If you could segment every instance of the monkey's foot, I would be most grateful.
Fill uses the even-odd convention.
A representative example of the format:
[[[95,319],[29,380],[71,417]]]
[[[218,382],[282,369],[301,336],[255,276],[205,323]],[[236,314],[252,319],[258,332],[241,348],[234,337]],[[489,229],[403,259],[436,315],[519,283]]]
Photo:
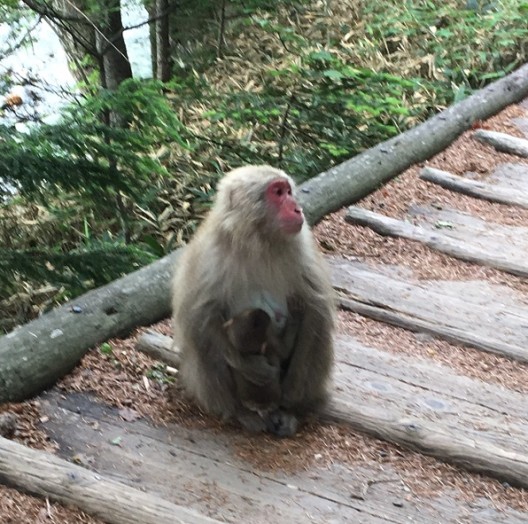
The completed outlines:
[[[278,409],[267,416],[267,431],[279,437],[289,437],[294,435],[297,431],[299,426],[299,419],[294,415]]]

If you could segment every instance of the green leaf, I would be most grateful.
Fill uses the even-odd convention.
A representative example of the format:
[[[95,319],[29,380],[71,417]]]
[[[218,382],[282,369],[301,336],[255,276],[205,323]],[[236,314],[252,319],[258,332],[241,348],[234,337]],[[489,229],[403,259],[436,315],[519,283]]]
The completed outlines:
[[[110,444],[116,446],[120,446],[122,442],[123,437],[122,436],[118,436],[116,437],[110,441]]]
[[[435,228],[440,229],[454,229],[454,224],[448,221],[446,221],[438,220],[434,225]]]
[[[310,59],[316,61],[327,62],[333,60],[333,56],[330,52],[322,50],[324,51],[318,51],[310,53],[309,56]]]
[[[110,355],[113,353],[113,349],[110,343],[104,342],[106,343],[101,344],[100,348],[100,352],[105,355]]]
[[[324,76],[333,80],[340,80],[344,78],[344,76],[340,71],[334,70],[327,70],[323,72],[323,76]]]

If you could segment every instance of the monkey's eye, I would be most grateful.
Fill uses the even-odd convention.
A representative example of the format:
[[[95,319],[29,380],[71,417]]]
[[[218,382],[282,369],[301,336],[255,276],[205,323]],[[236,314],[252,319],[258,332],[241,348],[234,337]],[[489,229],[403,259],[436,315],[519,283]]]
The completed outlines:
[[[281,200],[287,195],[292,196],[292,189],[289,183],[285,181],[279,180],[271,183],[268,187],[267,191],[270,196],[273,195],[274,198]]]
[[[285,194],[290,195],[291,197],[292,192],[290,187],[288,186],[290,185],[285,186],[279,185],[281,186],[277,186],[275,190],[275,194],[278,196],[282,196]]]

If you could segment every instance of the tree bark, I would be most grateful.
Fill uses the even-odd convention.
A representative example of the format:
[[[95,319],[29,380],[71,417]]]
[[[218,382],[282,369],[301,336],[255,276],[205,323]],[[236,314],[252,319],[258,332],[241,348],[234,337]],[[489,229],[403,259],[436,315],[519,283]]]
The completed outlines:
[[[26,492],[39,496],[48,497],[55,501],[69,505],[74,505],[90,514],[98,517],[111,524],[170,524],[179,523],[194,524],[219,523],[219,521],[200,514],[191,509],[177,505],[153,495],[131,487],[61,459],[49,453],[38,451],[0,437],[0,476],[2,482],[16,487]]]
[[[169,32],[169,0],[156,0],[156,16],[157,18],[155,24],[156,32],[156,44],[155,48],[156,52],[156,78],[166,83],[171,77],[171,50]]]
[[[96,32],[97,50],[100,58],[101,76],[101,83],[103,87],[112,90],[116,90],[123,81],[132,78],[132,71],[123,34],[124,28],[122,22],[120,0],[105,0],[104,7],[101,20],[98,25],[100,30]]]
[[[104,0],[94,9],[88,4],[82,0],[52,0],[48,3],[31,0],[24,0],[25,4],[31,9],[48,19],[57,33],[68,55],[77,65],[73,72],[81,80],[86,81],[89,75],[85,69],[90,66],[80,66],[86,54],[95,58],[99,69],[101,86],[115,90],[122,81],[132,77],[132,71],[123,35],[124,28],[122,22],[120,0]]]
[[[511,74],[491,84],[462,101],[452,106],[420,125],[374,147],[304,183],[301,189],[301,200],[308,220],[313,224],[318,222],[326,215],[361,199],[415,163],[422,162],[444,149],[463,132],[471,127],[475,121],[489,118],[508,105],[519,101],[528,96],[528,63]]]
[[[151,49],[151,54],[152,78],[158,78],[157,73],[157,46],[156,25],[156,21],[155,23],[157,9],[156,0],[146,0],[144,4],[147,11],[150,22],[149,23],[149,38]]]
[[[76,67],[70,67],[70,71],[78,81],[88,83],[90,75],[94,68],[94,64],[85,63],[84,58],[88,55],[93,57],[97,56],[95,31],[93,24],[87,15],[88,9],[85,0],[51,0],[47,3],[34,0],[24,0],[24,4],[32,10],[47,19],[59,38],[68,58]]]
[[[169,283],[171,268],[179,256],[177,252],[108,285],[88,293],[0,338],[0,402],[21,400],[33,396],[71,370],[88,349],[101,342],[129,331],[136,326],[153,323],[170,315]],[[312,225],[328,214],[367,195],[414,163],[425,160],[444,148],[476,120],[487,118],[510,104],[528,96],[528,64],[510,75],[494,83],[415,128],[375,147],[303,184],[300,188],[301,201],[308,220]],[[82,308],[80,313],[75,313],[78,305]]]
[[[91,347],[113,337],[125,335],[138,325],[149,325],[170,315],[170,281],[173,267],[180,255],[178,251],[150,265],[100,288],[87,293],[0,338],[0,402],[17,401],[33,396],[52,384],[71,370]]]

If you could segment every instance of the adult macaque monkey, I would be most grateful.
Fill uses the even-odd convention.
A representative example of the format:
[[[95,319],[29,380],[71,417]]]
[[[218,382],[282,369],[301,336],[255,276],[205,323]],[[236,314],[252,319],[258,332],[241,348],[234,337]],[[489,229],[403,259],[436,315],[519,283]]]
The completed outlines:
[[[333,293],[324,263],[294,195],[294,181],[283,172],[268,166],[250,166],[233,170],[220,181],[215,202],[209,214],[180,258],[173,286],[174,341],[181,351],[180,379],[186,391],[203,409],[227,419],[235,418],[250,431],[269,431],[281,437],[296,433],[300,417],[320,407],[327,397],[327,387],[333,361],[332,333],[333,329]],[[276,370],[267,360],[265,355],[244,355],[231,344],[223,327],[228,320],[246,310],[261,308],[271,316],[273,329],[285,352],[279,409],[263,416],[245,407],[237,396],[233,373],[239,373],[247,380],[258,385],[269,383]]]

